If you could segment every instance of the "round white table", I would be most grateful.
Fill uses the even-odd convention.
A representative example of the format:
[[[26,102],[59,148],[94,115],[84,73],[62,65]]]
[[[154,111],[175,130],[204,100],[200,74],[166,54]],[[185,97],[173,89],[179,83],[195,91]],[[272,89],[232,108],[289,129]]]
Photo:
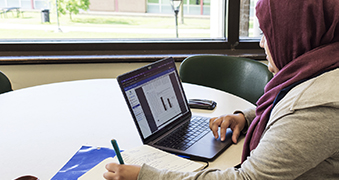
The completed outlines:
[[[23,175],[30,174],[35,176],[42,180],[49,179],[67,162],[82,145],[105,147],[111,148],[110,140],[114,138],[118,140],[121,149],[127,149],[142,145],[141,141],[116,79],[93,79],[49,84],[17,90],[0,95],[0,173],[1,179],[13,179]],[[215,89],[184,83],[184,89],[188,98],[202,98],[215,100],[218,104],[215,110],[202,110],[192,109],[193,114],[211,117],[218,116],[238,110],[254,107],[252,104],[238,97]],[[218,168],[222,169],[234,166],[240,162],[243,138],[239,143],[230,147],[214,161],[210,163],[210,168]]]

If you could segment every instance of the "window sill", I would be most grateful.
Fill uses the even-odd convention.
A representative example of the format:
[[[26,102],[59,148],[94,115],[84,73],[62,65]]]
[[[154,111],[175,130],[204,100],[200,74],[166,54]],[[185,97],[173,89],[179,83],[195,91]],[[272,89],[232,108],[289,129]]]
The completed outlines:
[[[180,62],[189,56],[199,54],[214,54],[234,56],[241,57],[245,57],[257,60],[265,60],[265,55],[263,51],[257,50],[230,50],[229,52],[223,53],[202,53],[180,54],[169,53],[167,54],[145,54],[133,55],[135,54],[129,55],[63,55],[57,56],[59,55],[24,56],[0,56],[0,65],[12,65],[35,64],[65,64],[88,63],[120,63],[143,62],[153,62],[160,59],[167,57],[174,57],[175,61]]]

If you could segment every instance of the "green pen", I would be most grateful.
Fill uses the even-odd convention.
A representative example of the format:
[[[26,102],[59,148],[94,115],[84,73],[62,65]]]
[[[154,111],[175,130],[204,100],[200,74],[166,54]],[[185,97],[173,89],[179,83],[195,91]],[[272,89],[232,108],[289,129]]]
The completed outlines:
[[[112,139],[111,142],[113,146],[115,152],[120,164],[124,164],[124,162],[120,153],[120,149],[119,148],[116,140],[114,139]]]

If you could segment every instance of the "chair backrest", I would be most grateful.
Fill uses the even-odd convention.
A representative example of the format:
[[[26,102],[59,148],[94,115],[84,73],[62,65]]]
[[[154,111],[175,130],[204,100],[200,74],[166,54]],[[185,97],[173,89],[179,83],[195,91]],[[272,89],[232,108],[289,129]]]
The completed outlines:
[[[183,82],[191,83],[214,88],[236,95],[245,99],[253,104],[263,95],[265,86],[273,76],[273,75],[268,69],[266,64],[251,59],[245,58],[217,55],[194,55],[186,58],[181,64],[179,70],[180,77]]]
[[[7,92],[12,91],[12,86],[10,81],[7,76],[0,71],[0,94]]]

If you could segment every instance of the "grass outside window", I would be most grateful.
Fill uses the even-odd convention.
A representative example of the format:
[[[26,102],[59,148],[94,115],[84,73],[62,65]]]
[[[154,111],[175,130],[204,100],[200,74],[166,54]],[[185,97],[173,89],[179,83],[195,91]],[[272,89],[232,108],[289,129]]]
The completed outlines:
[[[70,38],[74,39],[101,38],[175,38],[175,21],[174,16],[163,16],[159,17],[151,16],[127,16],[107,14],[108,15],[94,15],[84,14],[72,15],[72,21],[68,15],[61,15],[59,18],[61,32],[57,32],[58,27],[55,13],[50,13],[50,22],[42,23],[41,20],[41,12],[23,12],[19,18],[10,14],[5,18],[0,18],[0,39],[33,39],[56,38]],[[209,33],[210,23],[209,18],[203,17],[187,17],[184,24],[179,24],[179,36],[182,38],[208,38],[210,34]]]

